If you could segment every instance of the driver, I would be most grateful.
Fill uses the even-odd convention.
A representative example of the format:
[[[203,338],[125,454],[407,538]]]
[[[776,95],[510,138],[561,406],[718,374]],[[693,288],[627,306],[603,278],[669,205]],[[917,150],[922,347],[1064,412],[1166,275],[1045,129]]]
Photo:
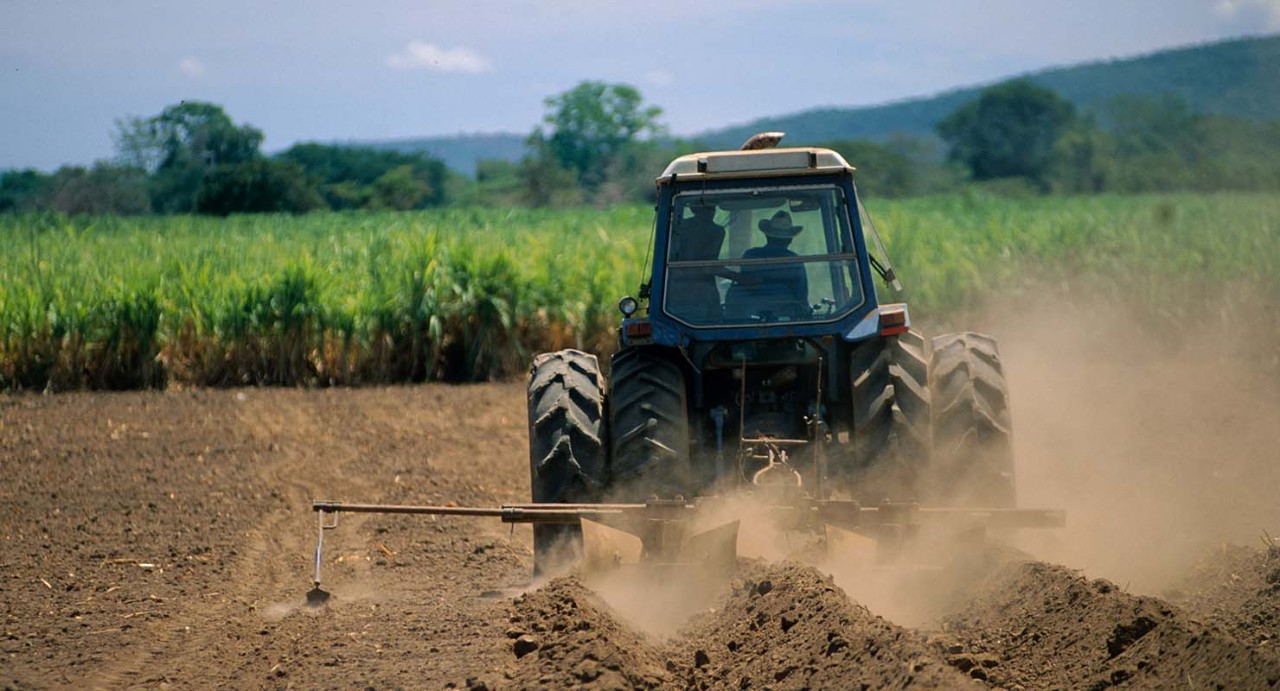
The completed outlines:
[[[753,307],[762,311],[769,311],[778,316],[796,318],[808,315],[808,287],[805,267],[800,264],[743,267],[743,273],[755,279],[756,286],[751,286],[749,296],[743,296],[754,303]],[[749,249],[743,255],[743,259],[783,258],[799,256],[788,248],[792,241],[805,227],[793,224],[790,214],[780,210],[768,219],[761,220],[757,225],[766,237],[764,245]]]

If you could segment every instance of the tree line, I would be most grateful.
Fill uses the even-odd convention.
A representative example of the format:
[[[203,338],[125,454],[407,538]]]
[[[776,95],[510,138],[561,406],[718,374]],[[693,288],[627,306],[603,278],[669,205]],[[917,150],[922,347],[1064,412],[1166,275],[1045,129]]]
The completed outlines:
[[[1038,192],[1083,193],[1128,193],[1161,191],[1280,190],[1280,120],[1256,121],[1228,116],[1195,114],[1185,101],[1173,96],[1119,96],[1096,111],[1082,113],[1051,90],[1023,79],[992,86],[940,122],[936,130],[948,147],[948,162],[959,167],[969,180],[981,183],[1018,182]]]
[[[793,143],[834,148],[856,167],[859,187],[874,197],[903,197],[951,192],[976,186],[1000,194],[1080,194],[1236,190],[1280,190],[1280,120],[1262,121],[1197,113],[1177,97],[1119,96],[1095,111],[1083,112],[1052,90],[1025,80],[1014,80],[991,86],[938,123],[935,138],[894,135],[883,141],[857,140]],[[650,200],[653,178],[674,155],[708,149],[701,142],[668,139],[659,108],[647,105],[632,86],[585,82],[572,90],[546,100],[547,115],[528,140],[531,154],[518,163],[482,161],[466,201],[494,205],[566,206]]]
[[[316,210],[374,209],[409,210],[445,204],[448,171],[442,162],[426,155],[365,148],[307,143],[295,145],[272,157],[261,152],[263,132],[249,124],[236,124],[220,105],[190,100],[166,108],[156,116],[119,120],[113,139],[117,153],[113,160],[96,162],[92,167],[66,166],[49,175],[33,170],[10,171],[0,176],[0,212],[48,210],[66,213],[161,214],[301,213]]]
[[[218,105],[195,101],[176,104],[151,117],[118,121],[114,139],[117,157],[88,167],[66,166],[49,175],[32,169],[0,173],[0,212],[213,214],[368,209],[410,210],[447,205],[528,206],[600,206],[651,199],[653,177],[674,155],[706,149],[697,142],[669,138],[660,110],[630,85],[588,81],[545,100],[546,115],[526,140],[528,153],[521,161],[482,160],[473,179],[462,176],[429,155],[367,147],[303,143],[270,157],[260,151],[264,133],[249,124],[238,124]],[[898,135],[883,141],[800,142],[836,149],[858,168],[859,185],[872,196],[898,197],[947,192],[974,185],[1005,193],[1071,194],[1280,189],[1280,120],[1260,121],[1197,113],[1177,97],[1120,96],[1095,111],[1081,112],[1052,90],[1022,79],[991,86],[937,124],[936,139]]]

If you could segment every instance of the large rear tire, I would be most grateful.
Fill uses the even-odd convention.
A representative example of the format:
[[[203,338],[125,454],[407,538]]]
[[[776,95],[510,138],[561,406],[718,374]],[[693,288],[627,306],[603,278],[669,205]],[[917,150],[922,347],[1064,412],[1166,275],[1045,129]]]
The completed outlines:
[[[602,442],[602,428],[604,421],[603,379],[595,356],[576,350],[564,350],[540,355],[532,363],[528,389],[530,460],[532,498],[535,503],[570,503],[598,501],[606,479],[605,451]],[[571,555],[580,548],[581,531],[576,525],[534,524],[535,575],[543,573],[558,555]]]
[[[1008,388],[995,339],[986,335],[966,332],[935,337],[931,344],[929,387],[933,404],[933,436],[934,458],[927,486],[929,502],[948,505],[1011,508],[1016,506],[1016,496]]]
[[[647,350],[633,348],[618,352],[612,359],[609,404],[609,427],[611,431],[611,458],[609,498],[619,501],[644,501],[654,496],[665,500],[681,496],[688,498],[691,490],[691,476],[688,407],[685,378],[677,364]]]
[[[913,333],[907,332],[900,335],[865,341],[858,345],[851,355],[852,399],[853,416],[851,435],[853,458],[838,474],[846,475],[851,493],[859,500],[873,502],[884,500],[906,501],[918,498],[921,472],[928,465],[932,446],[930,392],[928,388],[928,365],[924,339]]]

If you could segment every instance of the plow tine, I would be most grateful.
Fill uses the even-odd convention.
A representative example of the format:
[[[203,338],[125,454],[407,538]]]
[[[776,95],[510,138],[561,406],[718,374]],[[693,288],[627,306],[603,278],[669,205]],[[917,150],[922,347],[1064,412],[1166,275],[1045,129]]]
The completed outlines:
[[[722,572],[730,572],[735,569],[737,562],[737,544],[739,521],[735,521],[689,536],[682,546],[680,553],[681,560],[696,564],[704,564],[709,568]]]
[[[335,529],[338,524],[338,514],[335,510],[331,515],[331,520],[327,520],[329,512],[318,508],[318,529],[317,540],[314,555],[314,565],[313,588],[306,593],[306,603],[309,607],[318,608],[327,605],[331,596],[329,592],[321,588],[321,577],[322,555],[325,531]]]
[[[306,593],[306,603],[308,607],[317,608],[327,605],[331,597],[330,592],[323,590],[318,585]]]
[[[641,538],[629,533],[583,517],[580,521],[582,532],[582,569],[585,574],[589,574],[606,572],[625,564],[633,565],[639,563],[643,549]]]
[[[878,551],[878,540],[831,524],[825,524],[824,529],[825,545],[827,558],[843,563],[871,563],[877,561]]]

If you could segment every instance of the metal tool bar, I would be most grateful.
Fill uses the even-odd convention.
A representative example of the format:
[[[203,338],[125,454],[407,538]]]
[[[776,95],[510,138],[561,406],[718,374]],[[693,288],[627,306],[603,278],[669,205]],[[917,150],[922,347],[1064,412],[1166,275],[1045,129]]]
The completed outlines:
[[[1066,512],[1062,510],[1040,509],[956,509],[922,508],[918,512],[923,522],[941,522],[967,518],[983,522],[987,527],[998,528],[1024,527],[1029,528],[1058,528],[1066,526]]]
[[[816,502],[807,508],[817,520],[847,527],[865,527],[890,524],[909,525],[933,525],[947,523],[963,524],[970,523],[990,528],[1057,528],[1066,526],[1066,511],[1049,509],[1022,509],[952,508],[922,507],[912,504],[899,504],[867,507],[851,502]],[[783,514],[794,514],[799,507],[793,506],[771,507],[773,511]]]
[[[319,519],[314,565],[313,589],[306,596],[310,606],[321,606],[329,600],[329,593],[320,588],[324,532],[336,528],[340,513],[368,513],[496,517],[507,523],[561,523],[587,525],[592,534],[605,535],[610,530],[631,534],[636,557],[659,565],[682,562],[695,553],[709,554],[724,562],[732,562],[738,527],[737,521],[690,537],[692,521],[699,511],[714,510],[714,497],[689,502],[682,500],[619,504],[563,504],[539,503],[481,507],[348,503],[326,500],[312,502]],[[981,532],[989,528],[1048,528],[1065,526],[1065,512],[1060,510],[1032,509],[936,508],[910,503],[885,502],[871,507],[849,500],[818,500],[798,495],[798,487],[782,486],[761,492],[759,510],[773,516],[780,527],[790,530],[814,530],[826,526],[829,540],[832,527],[865,534],[891,550],[924,525],[943,524]],[[617,549],[609,551],[610,558],[618,559]]]
[[[593,503],[571,504],[549,503],[511,504],[495,507],[469,507],[434,505],[404,505],[353,503],[325,500],[317,500],[313,502],[313,511],[331,513],[386,513],[452,515],[467,515],[501,517],[504,513],[526,511],[592,511],[607,510],[612,511],[645,509],[651,505],[642,503],[620,504],[603,504]]]
[[[500,507],[469,507],[426,505],[401,505],[348,503],[325,500],[313,502],[313,510],[322,514],[357,513],[470,516],[477,517],[496,517],[507,523],[535,523],[576,522],[583,518],[602,518],[625,515],[659,517],[694,509],[692,505],[663,503],[649,504],[532,504],[504,505]]]
[[[818,519],[853,525],[937,523],[951,521],[976,521],[993,528],[1016,527],[1064,527],[1066,520],[1065,511],[1046,509],[1021,509],[951,508],[921,507],[914,504],[889,504],[878,506],[863,506],[854,502],[830,501],[802,502],[794,505],[768,506],[769,511],[813,513]],[[495,517],[509,523],[560,522],[573,522],[583,518],[604,518],[629,514],[639,517],[672,517],[698,510],[698,504],[674,503],[565,504],[545,503],[505,505],[498,507],[470,507],[427,505],[402,505],[351,503],[323,500],[313,502],[313,510],[325,514],[352,513],[413,514]]]
[[[744,438],[740,441],[745,445],[768,445],[770,444],[781,447],[805,447],[812,443],[810,440],[798,439],[771,438],[767,437],[757,438]]]

